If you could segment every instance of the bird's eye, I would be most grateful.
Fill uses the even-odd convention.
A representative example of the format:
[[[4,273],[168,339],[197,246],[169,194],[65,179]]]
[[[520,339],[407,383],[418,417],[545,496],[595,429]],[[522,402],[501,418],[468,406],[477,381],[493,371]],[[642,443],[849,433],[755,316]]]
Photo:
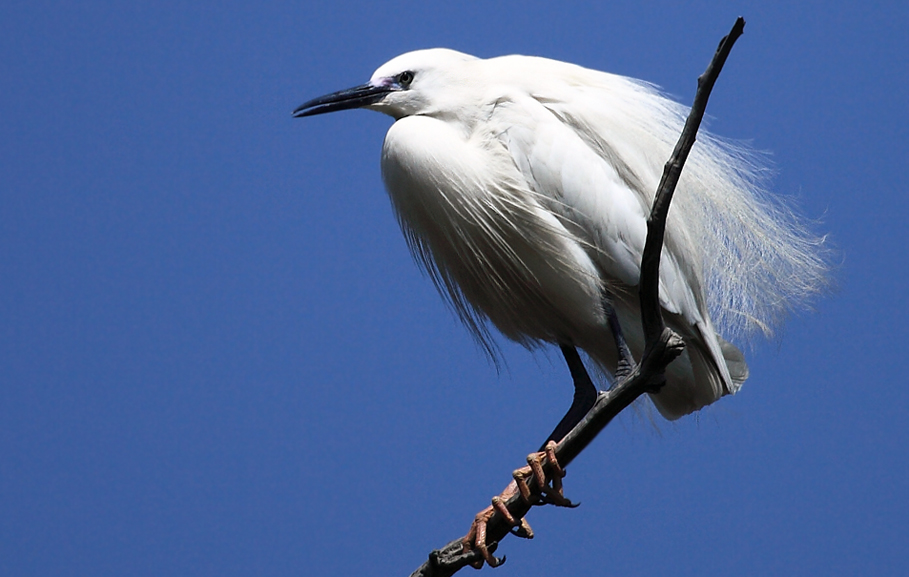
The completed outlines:
[[[398,77],[398,82],[403,86],[408,86],[414,79],[414,73],[411,71],[406,71],[401,73]]]

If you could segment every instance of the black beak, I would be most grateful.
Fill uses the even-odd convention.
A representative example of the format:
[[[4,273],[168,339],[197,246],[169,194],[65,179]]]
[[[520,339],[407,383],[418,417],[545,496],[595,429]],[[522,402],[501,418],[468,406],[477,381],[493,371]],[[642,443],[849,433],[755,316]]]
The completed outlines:
[[[387,94],[395,90],[395,86],[377,86],[369,84],[359,86],[340,91],[316,98],[304,103],[293,111],[293,117],[302,117],[315,115],[347,109],[360,108],[379,101]]]

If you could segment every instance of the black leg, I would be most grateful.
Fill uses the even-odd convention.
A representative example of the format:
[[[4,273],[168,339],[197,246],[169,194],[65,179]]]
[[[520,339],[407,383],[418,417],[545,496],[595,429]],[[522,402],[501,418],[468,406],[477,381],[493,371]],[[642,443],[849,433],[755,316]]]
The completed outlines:
[[[617,348],[618,358],[618,363],[615,375],[614,375],[616,384],[630,374],[636,364],[625,339],[615,310],[608,301],[604,300],[604,308],[607,315],[610,330],[614,339]]]
[[[575,347],[561,344],[560,348],[567,363],[574,383],[574,393],[572,405],[540,449],[542,451],[549,441],[559,442],[589,412],[597,397],[597,391]]]

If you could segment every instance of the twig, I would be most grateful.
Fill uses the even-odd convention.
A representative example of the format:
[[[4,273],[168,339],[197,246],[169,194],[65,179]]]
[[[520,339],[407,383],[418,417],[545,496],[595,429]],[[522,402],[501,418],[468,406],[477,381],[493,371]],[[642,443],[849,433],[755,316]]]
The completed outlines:
[[[554,454],[564,468],[587,447],[612,419],[644,393],[655,390],[663,383],[665,367],[683,351],[684,344],[681,338],[664,325],[659,300],[659,267],[666,221],[670,204],[684,164],[695,141],[710,93],[734,43],[743,32],[745,21],[739,17],[728,35],[723,38],[709,66],[699,78],[695,99],[679,140],[664,170],[648,221],[648,231],[642,259],[639,292],[643,326],[646,342],[641,362],[628,376],[608,391],[599,393],[596,403],[587,415],[556,447]],[[462,568],[483,558],[477,549],[464,553],[463,539],[459,538],[432,552],[426,562],[412,573],[410,577],[449,577]],[[487,541],[491,552],[513,527],[497,511],[487,522]],[[507,509],[515,519],[523,518],[533,506],[524,501],[519,493],[506,502]],[[548,461],[543,463],[546,476],[552,475]],[[538,486],[536,479],[528,479],[529,486]]]

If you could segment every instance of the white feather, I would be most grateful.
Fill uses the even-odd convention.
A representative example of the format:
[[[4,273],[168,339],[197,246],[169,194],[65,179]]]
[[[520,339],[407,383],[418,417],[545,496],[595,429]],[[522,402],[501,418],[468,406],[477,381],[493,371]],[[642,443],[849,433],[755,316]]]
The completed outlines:
[[[647,83],[541,58],[510,56],[483,60],[449,50],[435,49],[403,54],[379,68],[370,82],[375,86],[394,84],[403,72],[413,72],[413,81],[369,106],[397,118],[385,139],[382,154],[383,178],[411,249],[470,330],[489,347],[488,320],[507,337],[530,347],[540,342],[572,344],[581,347],[607,371],[614,372],[617,360],[602,301],[605,293],[616,310],[633,352],[639,357],[643,344],[636,289],[649,209],[664,166],[681,131],[687,111]],[[702,132],[685,168],[670,211],[660,275],[660,299],[669,325],[686,339],[687,350],[667,371],[667,386],[652,398],[664,417],[677,418],[738,389],[749,373],[741,352],[718,335],[715,325],[727,336],[743,336],[757,330],[767,334],[791,311],[825,286],[826,268],[820,250],[823,240],[810,234],[798,218],[768,196],[761,186],[763,170],[750,151]]]

